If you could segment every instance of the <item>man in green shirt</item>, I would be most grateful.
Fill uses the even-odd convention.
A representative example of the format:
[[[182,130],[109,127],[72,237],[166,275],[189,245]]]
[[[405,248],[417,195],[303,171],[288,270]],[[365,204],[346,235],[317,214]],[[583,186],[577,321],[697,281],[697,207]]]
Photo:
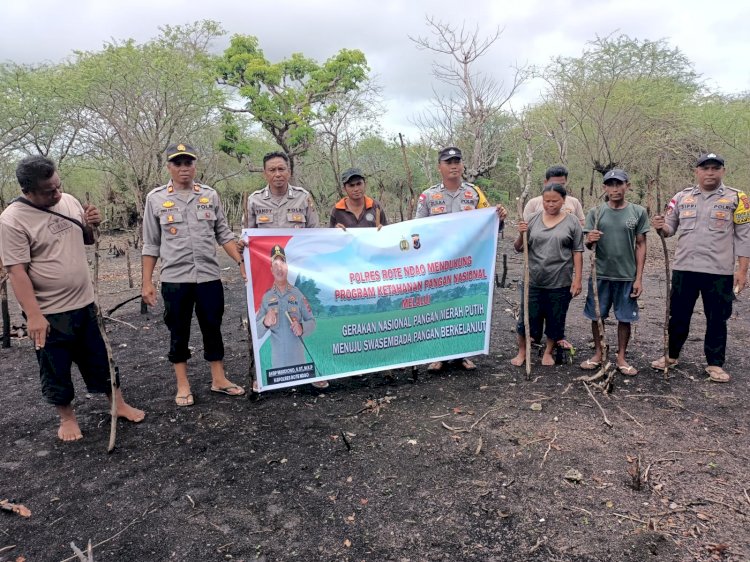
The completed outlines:
[[[600,318],[606,318],[612,306],[618,323],[618,337],[617,368],[623,375],[634,376],[638,371],[626,362],[626,352],[631,332],[631,323],[638,320],[638,298],[642,292],[642,278],[646,255],[646,234],[649,229],[649,221],[645,208],[626,201],[626,194],[630,186],[628,173],[620,169],[612,169],[602,178],[606,201],[588,212],[584,228],[586,246],[590,249],[596,243],[596,265]],[[580,364],[583,370],[597,370],[602,362],[602,349],[593,296],[593,285],[590,277],[587,298],[583,314],[591,320],[594,343],[594,355]]]

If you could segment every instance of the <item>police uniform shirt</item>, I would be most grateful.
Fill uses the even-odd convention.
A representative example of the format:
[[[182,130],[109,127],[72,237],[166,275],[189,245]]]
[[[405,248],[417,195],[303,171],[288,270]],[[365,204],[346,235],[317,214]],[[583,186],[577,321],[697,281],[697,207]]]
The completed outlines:
[[[263,296],[260,308],[256,316],[256,325],[258,338],[263,337],[270,330],[271,337],[272,368],[276,368],[306,363],[305,350],[300,337],[308,337],[315,329],[316,323],[307,300],[298,288],[288,284],[286,290],[282,292],[275,284]],[[266,327],[263,322],[267,312],[271,308],[275,308],[277,312],[277,321],[274,326]],[[297,336],[293,333],[287,313],[293,319],[298,321],[302,326],[302,336]]]
[[[418,218],[489,207],[489,203],[480,189],[475,185],[463,181],[459,188],[453,192],[446,189],[442,183],[429,188],[420,195],[415,215]]]
[[[675,254],[673,268],[677,270],[709,273],[723,275],[733,275],[736,256],[750,257],[750,203],[746,194],[722,184],[712,192],[704,192],[697,186],[687,188],[676,194],[669,204],[665,219],[665,235],[670,236],[677,233],[678,242]]]
[[[174,187],[171,181],[166,185],[156,188],[147,195],[144,212],[143,227],[143,255],[161,258],[160,277],[162,281],[184,283],[200,283],[220,279],[220,270],[217,258],[217,243],[222,246],[235,238],[228,225],[218,193],[210,187],[197,183],[189,190],[180,190]]]
[[[300,187],[288,185],[287,193],[280,200],[273,197],[269,186],[254,192],[248,197],[247,208],[248,224],[250,228],[317,228],[319,224],[318,216],[313,204],[311,196],[308,191]]]

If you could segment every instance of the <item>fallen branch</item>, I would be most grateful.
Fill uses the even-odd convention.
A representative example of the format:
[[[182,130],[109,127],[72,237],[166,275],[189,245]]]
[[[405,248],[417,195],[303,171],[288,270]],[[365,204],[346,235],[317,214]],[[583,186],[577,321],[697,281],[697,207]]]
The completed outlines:
[[[603,417],[604,423],[610,427],[614,427],[607,417],[605,412],[598,401],[597,401],[586,382],[582,382],[587,391],[589,395],[598,407]]]
[[[107,315],[110,316],[117,310],[126,304],[135,300],[138,299],[142,298],[142,294],[138,294],[116,305],[107,311]]]
[[[648,526],[648,522],[634,517],[623,514],[615,513],[611,514],[616,517],[621,518],[628,519]]]
[[[118,532],[110,537],[96,544],[91,547],[91,551],[93,552],[93,549],[97,548],[113,540],[121,534],[130,527],[142,519],[142,516],[135,519]],[[71,562],[76,560],[77,556],[73,556],[60,561],[63,562]]]
[[[25,505],[12,503],[7,500],[0,500],[0,510],[10,513],[14,513],[22,517],[27,518],[31,517],[31,512]]]
[[[0,554],[7,551],[14,549],[18,545],[10,545],[0,548]]]
[[[750,496],[748,496],[748,494],[747,489],[743,489],[743,493],[745,497],[748,502],[749,505],[750,503]]]
[[[134,325],[125,321],[114,318],[110,316],[104,316],[103,319],[119,323],[127,326],[137,331],[139,329]]]
[[[75,545],[75,542],[71,542],[70,545],[71,548],[80,562],[94,562],[91,542],[89,539],[86,555]]]
[[[557,438],[557,432],[555,431],[553,438],[549,441],[547,450],[546,451],[540,464],[540,468],[542,468],[547,458],[548,454],[551,450],[555,441]]]
[[[614,405],[621,411],[621,412],[627,416],[635,423],[640,427],[643,428],[645,427],[634,417],[621,407],[617,404]]]

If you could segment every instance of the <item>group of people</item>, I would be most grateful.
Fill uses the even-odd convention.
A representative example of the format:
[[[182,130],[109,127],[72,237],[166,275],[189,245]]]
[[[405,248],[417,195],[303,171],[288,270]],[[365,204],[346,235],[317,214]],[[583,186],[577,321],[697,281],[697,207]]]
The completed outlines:
[[[595,250],[596,292],[590,276],[583,315],[592,322],[594,353],[580,364],[582,370],[597,370],[604,360],[598,320],[607,318],[611,309],[617,321],[617,340],[616,369],[625,376],[634,376],[639,372],[625,358],[633,324],[639,317],[638,297],[643,293],[643,275],[646,258],[646,235],[650,228],[647,212],[643,207],[627,200],[631,180],[625,170],[614,168],[604,175],[602,189],[603,202],[591,209],[584,218],[580,202],[566,192],[568,173],[564,167],[556,166],[547,170],[542,195],[528,202],[518,226],[519,234],[513,245],[517,251],[522,251],[523,237],[527,237],[529,278],[528,332],[531,339],[539,343],[546,337],[542,365],[555,365],[554,349],[572,347],[565,339],[565,325],[569,304],[582,291],[582,256],[584,246]],[[671,282],[668,354],[653,361],[651,367],[661,370],[675,365],[688,336],[691,317],[699,294],[702,299],[706,323],[704,350],[707,364],[705,371],[712,382],[730,382],[730,375],[723,369],[727,338],[727,322],[731,315],[733,301],[745,287],[750,256],[750,203],[746,194],[722,183],[725,170],[723,157],[707,152],[697,159],[694,170],[696,184],[677,193],[664,211],[652,216],[651,225],[663,237],[678,236]],[[519,367],[531,358],[526,357],[526,320],[521,313],[517,326],[519,351],[510,363]]]
[[[138,423],[146,414],[124,402],[117,379],[111,396],[107,351],[96,320],[96,307],[84,246],[93,243],[93,230],[101,221],[99,210],[64,193],[54,162],[42,156],[30,156],[19,162],[16,172],[22,193],[0,216],[0,261],[7,268],[12,286],[23,311],[38,361],[43,395],[60,413],[59,438],[67,442],[83,437],[73,411],[72,363],[77,364],[89,392],[106,394],[117,403],[118,416]],[[582,247],[596,245],[600,315],[604,318],[613,307],[618,321],[618,369],[627,376],[638,372],[625,360],[631,322],[637,321],[646,251],[645,236],[649,228],[646,210],[625,200],[630,183],[625,171],[613,169],[604,176],[605,202],[584,215],[580,203],[566,192],[567,170],[560,166],[548,169],[542,195],[528,202],[518,229],[529,238],[529,324],[531,338],[540,343],[543,331],[547,339],[542,364],[554,364],[554,347],[565,347],[565,319],[570,301],[582,291]],[[224,367],[224,348],[221,332],[224,298],[217,255],[217,244],[237,263],[245,279],[242,251],[246,243],[236,239],[229,226],[217,191],[195,181],[198,152],[186,142],[169,145],[165,159],[170,181],[147,194],[143,215],[142,298],[151,307],[158,301],[152,275],[159,260],[165,323],[170,333],[169,356],[176,377],[176,406],[194,405],[188,370],[190,326],[195,312],[203,339],[204,359],[210,363],[211,391],[231,396],[244,396],[245,389],[227,378]],[[654,369],[675,365],[688,331],[690,317],[698,294],[702,294],[708,325],[706,339],[707,372],[713,381],[726,382],[730,377],[723,369],[727,319],[731,315],[732,299],[744,288],[750,254],[750,207],[746,195],[722,184],[724,161],[715,154],[701,156],[696,165],[697,184],[674,196],[665,214],[653,217],[652,225],[666,236],[679,235],[674,268],[669,356],[653,362]],[[317,228],[321,224],[309,191],[290,184],[291,170],[287,154],[273,151],[262,158],[266,186],[248,196],[244,222],[248,228]],[[442,182],[425,190],[417,201],[415,219],[491,206],[481,188],[464,181],[463,155],[458,147],[446,147],[438,153],[438,168]],[[366,175],[358,168],[350,168],[340,175],[345,195],[331,208],[329,228],[380,228],[389,223],[381,204],[366,194]],[[282,318],[278,307],[269,306],[260,319],[264,330],[290,332],[289,337],[299,338],[315,326],[304,318]],[[283,248],[275,247],[271,259],[276,302],[302,298],[286,280],[286,258]],[[591,283],[584,313],[593,322],[595,354],[580,365],[585,369],[597,369],[602,361]],[[519,366],[526,362],[523,318],[518,323],[519,353],[511,362]],[[501,205],[496,206],[502,228],[508,211]],[[470,358],[459,360],[465,370],[476,368]],[[434,361],[427,370],[439,371],[446,365]],[[734,258],[739,256],[739,269],[734,272]],[[514,246],[521,251],[522,233]],[[324,389],[326,380],[314,384]]]

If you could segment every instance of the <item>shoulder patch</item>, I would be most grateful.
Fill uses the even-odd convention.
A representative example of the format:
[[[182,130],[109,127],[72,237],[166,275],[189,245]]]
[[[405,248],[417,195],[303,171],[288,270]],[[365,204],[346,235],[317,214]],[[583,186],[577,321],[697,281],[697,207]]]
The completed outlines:
[[[738,204],[733,214],[733,220],[735,224],[745,224],[750,222],[750,201],[745,193],[738,190]]]

